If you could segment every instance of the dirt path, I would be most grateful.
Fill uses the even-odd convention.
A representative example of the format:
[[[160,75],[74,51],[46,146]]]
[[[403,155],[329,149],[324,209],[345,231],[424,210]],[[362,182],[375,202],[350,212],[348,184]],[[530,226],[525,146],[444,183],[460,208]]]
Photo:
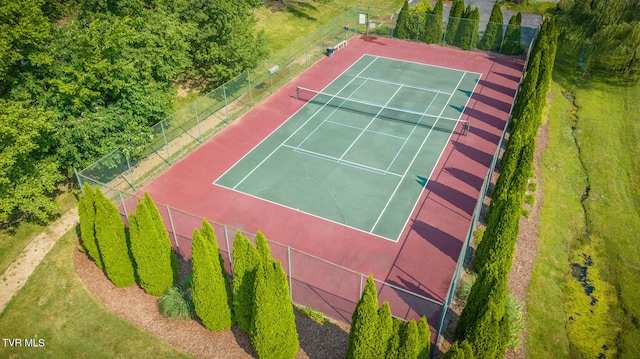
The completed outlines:
[[[7,269],[2,275],[2,279],[0,286],[0,313],[4,310],[6,306],[12,298],[24,285],[31,274],[61,236],[74,227],[79,220],[77,206],[68,211],[60,218],[50,225],[41,233],[34,238],[17,258]]]

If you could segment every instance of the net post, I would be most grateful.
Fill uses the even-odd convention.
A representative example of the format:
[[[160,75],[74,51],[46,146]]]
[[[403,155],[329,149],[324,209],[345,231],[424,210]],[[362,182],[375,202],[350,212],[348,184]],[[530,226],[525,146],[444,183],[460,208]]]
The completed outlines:
[[[465,131],[465,136],[469,136],[468,135],[470,131],[470,121],[468,121],[466,122]]]
[[[296,100],[299,100],[299,86],[296,86]]]
[[[180,252],[179,244],[176,233],[174,224],[171,213],[170,207],[167,205],[165,205],[168,215],[172,232],[173,232],[174,242],[176,246],[177,253],[181,258],[182,256]]]

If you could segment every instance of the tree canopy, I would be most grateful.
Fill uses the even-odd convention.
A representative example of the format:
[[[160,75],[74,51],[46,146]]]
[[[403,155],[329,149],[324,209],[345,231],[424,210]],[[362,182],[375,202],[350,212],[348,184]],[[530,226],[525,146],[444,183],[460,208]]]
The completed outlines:
[[[146,143],[151,135],[151,126],[163,119],[171,112],[177,84],[187,82],[206,89],[215,87],[257,64],[266,54],[263,35],[255,29],[256,20],[250,6],[256,2],[223,0],[213,2],[194,0],[80,0],[74,1],[27,0],[23,1],[0,1],[0,111],[3,145],[20,142],[23,147],[3,150],[0,171],[0,220],[31,218],[46,220],[56,209],[51,197],[55,186],[73,174],[73,168],[83,167],[120,146],[134,147]]]

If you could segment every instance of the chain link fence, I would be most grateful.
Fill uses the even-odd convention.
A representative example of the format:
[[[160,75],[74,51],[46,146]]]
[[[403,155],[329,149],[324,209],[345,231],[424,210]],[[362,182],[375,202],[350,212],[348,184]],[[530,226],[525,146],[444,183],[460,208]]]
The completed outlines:
[[[328,47],[333,46],[356,35],[389,37],[472,50],[478,49],[503,54],[515,54],[526,53],[525,70],[528,63],[528,57],[539,28],[489,23],[485,29],[479,29],[477,20],[438,17],[434,15],[370,7],[360,9],[356,6],[330,21],[315,32],[265,60],[254,69],[243,73],[174,113],[153,127],[147,145],[140,148],[121,148],[115,150],[76,174],[80,186],[86,183],[99,188],[117,206],[124,221],[128,222],[129,211],[135,210],[137,199],[135,192],[203,143],[219,130],[234,120],[324,56]],[[349,323],[366,281],[365,275],[274,241],[269,241],[273,257],[280,261],[288,277],[293,302],[321,312],[333,319]],[[459,256],[446,299],[443,303],[386,282],[375,280],[381,302],[390,301],[394,317],[406,320],[426,316],[438,341],[446,327],[447,314],[462,272],[470,241],[480,216],[486,194],[505,139],[505,129],[480,192],[466,239]],[[203,219],[199,217],[163,204],[157,204],[175,250],[182,258],[191,259],[191,237],[195,228],[200,228]],[[233,242],[237,229],[209,221],[214,228],[226,268],[231,273]],[[240,232],[254,242],[255,234]]]

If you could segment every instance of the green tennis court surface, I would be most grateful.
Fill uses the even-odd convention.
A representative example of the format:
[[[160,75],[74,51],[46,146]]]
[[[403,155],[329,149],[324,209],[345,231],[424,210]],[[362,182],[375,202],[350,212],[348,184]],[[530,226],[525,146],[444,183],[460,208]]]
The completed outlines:
[[[372,56],[364,55],[320,93],[299,87],[297,97],[307,102],[304,106],[217,180],[215,184],[395,241],[399,237],[413,210],[451,135],[464,135],[469,123],[459,120],[466,105],[480,78],[480,74]]]

